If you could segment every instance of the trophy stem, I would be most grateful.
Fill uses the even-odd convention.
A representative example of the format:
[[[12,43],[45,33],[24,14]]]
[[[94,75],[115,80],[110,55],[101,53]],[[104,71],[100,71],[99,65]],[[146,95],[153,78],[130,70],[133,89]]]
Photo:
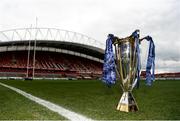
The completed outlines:
[[[117,109],[117,110],[125,112],[133,112],[138,111],[138,107],[136,102],[131,92],[127,91],[129,92],[124,92],[118,104]]]

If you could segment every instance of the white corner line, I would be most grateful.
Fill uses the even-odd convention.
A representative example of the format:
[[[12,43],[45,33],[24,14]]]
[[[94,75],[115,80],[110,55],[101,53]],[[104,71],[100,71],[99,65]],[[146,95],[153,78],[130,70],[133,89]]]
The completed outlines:
[[[66,109],[60,106],[48,101],[42,99],[38,97],[36,97],[28,93],[16,88],[5,84],[0,82],[0,86],[1,85],[14,91],[33,101],[45,107],[54,112],[56,112],[60,115],[63,116],[69,120],[74,121],[91,121],[93,120],[84,116],[74,112]]]

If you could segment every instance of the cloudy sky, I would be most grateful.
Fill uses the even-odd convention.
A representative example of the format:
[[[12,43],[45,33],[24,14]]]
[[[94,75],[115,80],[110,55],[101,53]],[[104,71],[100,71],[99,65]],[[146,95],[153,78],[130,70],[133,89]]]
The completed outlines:
[[[129,35],[137,28],[141,30],[141,37],[148,35],[150,35],[153,37],[156,47],[156,73],[163,72],[180,72],[180,0],[0,0],[0,30],[4,30],[8,29],[17,28],[30,27],[31,24],[35,25],[36,16],[38,19],[38,27],[47,27],[58,28],[78,32],[89,36],[101,42],[105,42],[108,33],[112,33],[120,37],[124,37]],[[142,64],[144,68],[145,63],[146,49],[148,43],[144,42],[141,46],[142,46],[142,52],[143,58]]]

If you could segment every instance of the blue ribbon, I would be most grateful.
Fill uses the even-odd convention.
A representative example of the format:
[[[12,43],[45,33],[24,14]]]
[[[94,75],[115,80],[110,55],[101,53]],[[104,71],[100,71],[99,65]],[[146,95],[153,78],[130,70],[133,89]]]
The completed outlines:
[[[148,36],[144,38],[146,39],[146,40],[150,42],[149,45],[149,49],[147,61],[146,70],[146,84],[147,86],[151,86],[153,81],[154,80],[155,80],[154,72],[155,70],[155,47],[154,43],[152,39],[152,37]],[[152,69],[152,73],[151,75],[151,71]]]
[[[115,64],[114,54],[113,52],[112,41],[114,37],[114,35],[110,34],[109,33],[108,38],[106,41],[106,46],[104,58],[103,70],[103,74],[102,78],[103,82],[107,84],[109,86],[113,85],[114,83],[115,85],[116,79]]]
[[[152,37],[148,36],[143,39],[145,39],[150,42],[149,46],[149,50],[148,55],[146,67],[146,84],[147,86],[151,86],[153,81],[155,78],[154,74],[155,68],[155,47],[154,43],[152,39]],[[140,79],[140,72],[141,68],[140,59],[140,53],[139,42],[140,44],[138,30],[136,30],[136,31],[132,33],[132,35],[135,39],[136,46],[137,66],[137,70],[136,75],[137,81],[136,85],[137,89],[139,87]],[[151,71],[152,69],[152,73],[151,75]]]

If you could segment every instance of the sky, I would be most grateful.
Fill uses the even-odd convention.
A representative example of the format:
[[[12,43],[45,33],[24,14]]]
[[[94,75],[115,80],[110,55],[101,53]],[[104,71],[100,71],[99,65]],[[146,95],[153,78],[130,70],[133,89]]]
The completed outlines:
[[[128,36],[136,29],[140,29],[140,36],[143,37],[149,34],[153,38],[156,48],[156,73],[169,72],[180,72],[180,0],[0,0],[0,31],[8,29],[23,28],[30,27],[31,25],[35,26],[36,16],[38,19],[38,27],[46,27],[63,29],[67,30],[81,33],[93,38],[101,42],[105,43],[108,34],[111,33],[119,37],[124,37]],[[141,44],[142,60],[142,67],[145,69],[148,44],[146,41]]]

